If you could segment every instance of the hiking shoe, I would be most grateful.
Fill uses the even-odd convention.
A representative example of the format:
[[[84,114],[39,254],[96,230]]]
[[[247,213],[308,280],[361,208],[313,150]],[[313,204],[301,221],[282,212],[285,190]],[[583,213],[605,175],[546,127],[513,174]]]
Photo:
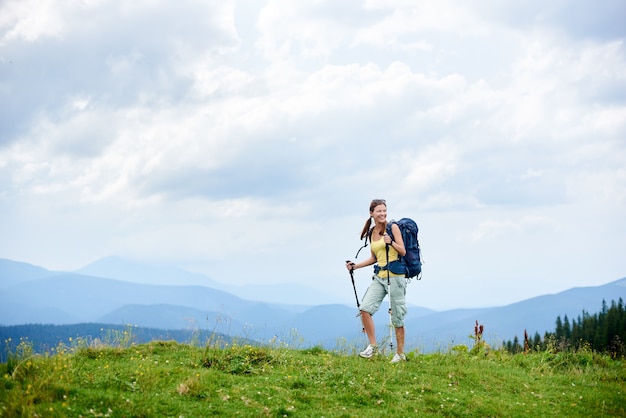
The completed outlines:
[[[367,346],[367,347],[364,351],[360,352],[359,355],[364,358],[371,358],[375,353],[378,347],[370,345]]]
[[[392,363],[397,363],[403,361],[407,361],[405,354],[395,354],[392,359],[391,362]]]

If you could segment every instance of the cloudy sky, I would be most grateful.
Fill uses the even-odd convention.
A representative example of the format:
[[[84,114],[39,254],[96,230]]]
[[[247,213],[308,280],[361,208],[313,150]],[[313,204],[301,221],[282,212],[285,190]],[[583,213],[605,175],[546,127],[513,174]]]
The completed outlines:
[[[601,285],[626,276],[626,4],[622,0],[528,1],[290,0],[153,0],[120,1],[4,0],[0,5],[0,256],[56,270],[75,270],[111,254],[137,261],[176,265],[226,283],[298,283],[319,289],[351,304],[354,296],[344,261],[355,256],[371,198],[386,198],[390,218],[412,217],[418,222],[425,260],[423,281],[409,285],[408,302],[436,309],[501,305],[578,286]],[[369,270],[358,270],[356,279],[360,293],[369,283]]]

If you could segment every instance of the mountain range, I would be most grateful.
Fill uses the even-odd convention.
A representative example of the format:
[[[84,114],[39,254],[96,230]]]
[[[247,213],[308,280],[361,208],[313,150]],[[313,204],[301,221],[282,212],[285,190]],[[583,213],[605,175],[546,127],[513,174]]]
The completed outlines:
[[[363,345],[365,341],[355,307],[339,303],[311,304],[306,301],[322,300],[324,296],[302,286],[280,285],[281,296],[277,297],[276,286],[228,287],[202,275],[176,268],[142,264],[111,257],[97,261],[75,272],[57,272],[25,263],[0,258],[0,290],[3,302],[0,306],[0,325],[100,323],[177,330],[209,330],[227,335],[265,342],[270,340],[303,346],[321,345],[330,349],[343,345]],[[455,344],[469,344],[476,320],[485,326],[484,339],[494,347],[505,341],[523,337],[524,329],[532,336],[536,332],[543,336],[546,331],[554,331],[557,316],[573,319],[581,315],[583,310],[592,314],[600,310],[603,301],[626,299],[626,278],[599,286],[573,288],[556,294],[544,295],[501,307],[464,309],[438,311],[412,306],[406,319],[407,349],[417,349],[422,352],[445,350]],[[384,308],[375,317],[379,339],[388,338],[388,316]],[[285,297],[298,304],[278,303]]]

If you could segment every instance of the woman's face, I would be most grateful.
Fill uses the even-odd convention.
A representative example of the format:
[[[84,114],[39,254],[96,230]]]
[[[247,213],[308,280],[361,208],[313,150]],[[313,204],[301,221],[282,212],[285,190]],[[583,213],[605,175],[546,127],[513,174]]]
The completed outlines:
[[[371,211],[371,215],[376,222],[380,223],[384,223],[386,220],[387,212],[387,208],[385,204],[380,204],[376,206],[375,206],[372,212]]]

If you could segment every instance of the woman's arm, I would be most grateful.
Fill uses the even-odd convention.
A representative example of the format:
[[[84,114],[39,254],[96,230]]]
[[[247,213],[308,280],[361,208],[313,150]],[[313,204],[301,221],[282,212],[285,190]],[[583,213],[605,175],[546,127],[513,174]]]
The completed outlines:
[[[377,261],[373,253],[371,253],[371,256],[367,259],[361,262],[357,263],[347,262],[345,267],[349,270],[355,270],[359,268],[365,267],[376,263]]]
[[[391,228],[393,236],[393,240],[390,244],[396,251],[400,256],[406,256],[406,251],[400,229],[398,225],[394,223]]]

